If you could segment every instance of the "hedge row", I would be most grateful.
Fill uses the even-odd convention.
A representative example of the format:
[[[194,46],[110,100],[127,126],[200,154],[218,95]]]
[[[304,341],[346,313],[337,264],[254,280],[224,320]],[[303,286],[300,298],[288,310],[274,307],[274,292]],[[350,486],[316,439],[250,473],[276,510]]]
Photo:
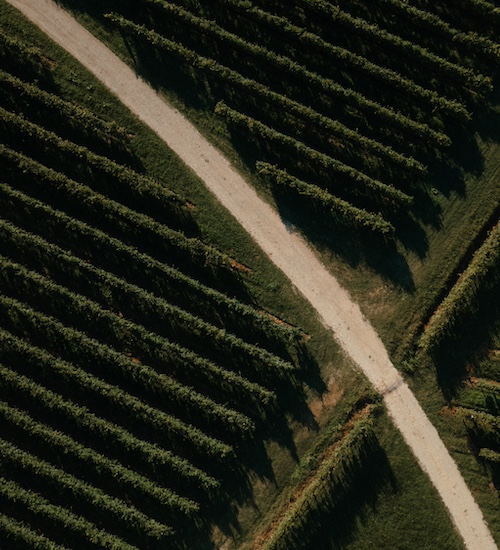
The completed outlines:
[[[291,548],[308,548],[308,538],[313,530],[311,523],[315,516],[332,510],[337,500],[347,491],[352,478],[362,466],[370,447],[373,443],[374,435],[372,428],[372,420],[370,416],[365,416],[358,420],[351,428],[347,435],[340,441],[331,454],[320,466],[313,479],[290,505],[285,514],[274,527],[262,547],[263,550],[287,550]]]

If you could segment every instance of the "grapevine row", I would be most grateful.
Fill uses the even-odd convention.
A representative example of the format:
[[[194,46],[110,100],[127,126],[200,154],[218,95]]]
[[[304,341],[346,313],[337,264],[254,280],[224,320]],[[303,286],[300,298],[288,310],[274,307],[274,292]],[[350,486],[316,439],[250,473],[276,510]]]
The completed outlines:
[[[395,229],[393,225],[383,219],[381,215],[368,212],[332,195],[316,185],[306,183],[280,169],[267,163],[259,161],[256,165],[258,173],[264,176],[269,177],[277,184],[292,189],[300,195],[311,199],[323,206],[345,222],[361,227],[365,227],[373,231],[381,233],[385,235],[390,235],[394,233]]]
[[[487,36],[496,42],[498,39],[498,29],[500,22],[500,9],[493,3],[488,0],[464,0],[459,3],[444,1],[429,2],[429,0],[413,0],[411,1],[423,10],[433,12],[443,19],[450,22],[458,28],[481,36]],[[489,68],[493,68],[490,64]]]
[[[483,95],[491,91],[492,87],[491,78],[475,73],[471,70],[446,60],[430,52],[425,48],[386,31],[373,24],[369,23],[363,19],[354,17],[331,4],[325,0],[300,0],[300,4],[312,10],[323,18],[327,18],[344,26],[348,32],[358,33],[371,43],[391,46],[411,57],[412,63],[419,62],[425,69],[429,69],[439,75],[444,74],[462,84],[466,90],[470,89]]]
[[[119,143],[128,140],[128,134],[126,129],[121,127],[117,123],[106,121],[98,116],[88,109],[65,100],[55,94],[43,90],[36,85],[22,80],[0,69],[0,83],[2,88],[15,93],[17,97],[26,100],[37,102],[49,111],[54,112],[55,111],[58,115],[63,114],[67,122],[73,125],[84,129],[95,136],[97,134],[103,139]]]
[[[200,265],[211,264],[216,269],[230,270],[230,258],[216,250],[203,244],[197,238],[189,238],[179,232],[169,228],[146,215],[135,211],[93,190],[88,186],[74,181],[63,174],[45,166],[1,144],[0,149],[0,156],[5,162],[5,172],[13,172],[14,179],[20,174],[30,174],[30,178],[23,183],[43,198],[47,196],[47,187],[50,186],[52,196],[56,197],[59,202],[66,203],[78,212],[87,211],[87,216],[94,221],[100,220],[101,226],[113,228],[118,234],[123,233],[128,241],[135,241],[139,247],[147,243],[147,248],[158,255],[164,260],[177,262],[194,272],[200,272]]]
[[[86,434],[94,441],[100,441],[106,446],[116,451],[128,461],[134,456],[140,461],[142,470],[152,470],[152,474],[167,479],[172,477],[181,479],[183,487],[188,486],[200,487],[203,491],[211,492],[219,487],[219,482],[186,460],[148,441],[139,438],[124,428],[106,419],[98,417],[85,406],[74,403],[69,400],[26,377],[13,371],[0,363],[0,379],[2,383],[1,387],[8,393],[9,398],[14,394],[36,408],[37,412],[45,410],[53,417],[63,419],[68,422],[80,432]],[[1,338],[15,338],[4,330],[0,329]]]
[[[125,529],[132,527],[137,530],[145,536],[160,540],[172,535],[174,529],[147,516],[118,498],[111,496],[94,486],[17,447],[8,441],[0,439],[0,463],[11,472],[18,472],[25,483],[36,478],[39,484],[42,480],[48,485],[48,491],[52,494],[64,493],[72,495],[87,506],[98,509],[98,514],[107,513],[117,522],[122,524]]]
[[[24,524],[0,512],[0,535],[3,534],[10,542],[15,541],[24,547],[39,550],[67,550],[66,548],[56,543],[44,536],[34,531]],[[6,481],[0,478],[0,485]],[[0,491],[0,500],[1,498],[1,489]]]
[[[143,356],[158,356],[160,365],[165,369],[170,369],[185,374],[193,371],[194,377],[204,377],[204,371],[210,371],[209,381],[223,388],[227,385],[227,394],[240,394],[239,383],[247,390],[257,392],[256,403],[269,403],[270,392],[248,383],[238,375],[233,375],[197,356],[188,350],[150,333],[143,328],[99,307],[95,302],[69,291],[46,278],[0,256],[0,288],[6,288],[9,294],[13,293],[20,298],[34,296],[37,304],[42,303],[51,315],[66,316],[77,329],[65,327],[63,323],[47,321],[47,330],[64,333],[63,339],[73,338],[72,354],[77,358],[79,349],[87,349],[89,357],[128,375],[130,379],[153,392],[163,401],[175,403],[179,409],[199,418],[220,422],[234,433],[251,433],[254,429],[254,424],[248,417],[216,403],[211,399],[141,363],[137,364],[108,346],[114,345],[118,350],[126,347]],[[105,340],[106,344],[86,338],[78,329]],[[155,352],[155,347],[160,348],[161,352]],[[67,345],[65,351],[70,352]]]
[[[465,32],[454,28],[438,16],[434,14],[414,6],[403,0],[382,0],[382,2],[399,11],[406,14],[412,25],[421,25],[427,30],[435,33],[439,32],[455,44],[459,44],[469,49],[478,50],[480,53],[489,55],[497,60],[500,60],[500,44],[494,42],[485,36],[472,32]]]
[[[235,365],[251,365],[262,380],[271,382],[291,376],[295,369],[292,364],[255,345],[246,342],[226,330],[223,330],[180,308],[171,304],[147,291],[95,266],[88,263],[35,235],[26,232],[0,219],[0,235],[5,247],[9,249],[9,254],[20,258],[21,263],[28,263],[41,273],[48,268],[52,279],[71,282],[71,287],[110,308],[118,309],[127,317],[133,319],[137,316],[143,324],[154,319],[157,325],[162,327],[162,333],[168,326],[181,342],[190,343],[189,347],[207,350],[213,348],[216,355],[223,355],[229,353]]]
[[[426,124],[417,122],[387,107],[381,105],[350,89],[345,88],[330,79],[324,78],[300,65],[289,58],[277,54],[259,45],[248,42],[233,34],[223,30],[216,24],[194,16],[181,8],[168,4],[168,10],[175,14],[179,13],[198,30],[210,32],[230,47],[235,47],[260,59],[265,63],[287,75],[291,75],[316,87],[322,92],[354,106],[362,112],[366,111],[379,118],[385,124],[398,127],[421,138],[425,136],[428,140],[440,146],[448,142],[448,137],[443,134],[432,129]],[[141,25],[137,25],[116,14],[109,14],[108,18],[120,28],[126,31],[131,29],[134,34],[142,36],[149,41],[153,32]]]
[[[0,499],[7,502],[10,509],[16,505],[22,507],[24,514],[29,513],[52,523],[58,528],[62,527],[92,544],[97,544],[107,550],[138,550],[138,548],[129,544],[120,538],[99,528],[93,523],[75,514],[66,508],[55,505],[39,494],[24,488],[10,479],[0,478]]]
[[[500,437],[500,417],[483,411],[462,407],[458,407],[456,410],[456,415],[464,420],[468,425],[472,424],[486,434],[494,434]]]
[[[225,66],[214,60],[203,56],[187,48],[152,31],[145,31],[142,27],[127,22],[127,31],[135,34],[139,37],[145,37],[154,46],[172,55],[200,71],[207,73],[241,89],[245,94],[252,93],[257,99],[262,99],[279,112],[286,111],[310,123],[316,124],[320,129],[337,136],[343,140],[351,142],[355,145],[375,155],[388,160],[404,168],[424,173],[427,169],[420,162],[411,157],[406,156],[396,151],[389,146],[367,137],[347,127],[341,123],[319,113],[310,107],[293,100],[252,79],[244,77],[238,72]],[[452,142],[448,139],[444,144],[448,145]]]
[[[10,34],[3,32],[0,28],[0,57],[3,67],[8,66],[17,71],[27,71],[30,77],[34,79],[40,78],[47,79],[50,73],[51,67],[53,63],[36,47],[28,46],[20,39]]]
[[[156,483],[144,476],[123,466],[118,462],[110,459],[88,447],[79,443],[69,436],[53,429],[48,426],[36,421],[25,412],[11,406],[0,400],[0,415],[4,423],[8,423],[18,432],[25,432],[31,444],[35,439],[41,441],[43,445],[52,449],[59,455],[63,456],[73,462],[83,464],[83,468],[91,468],[99,473],[102,477],[117,483],[123,489],[136,491],[153,499],[157,505],[163,506],[170,510],[180,512],[187,515],[192,515],[199,510],[199,505],[192,501],[180,496]]]
[[[222,0],[223,4],[236,9],[246,17],[250,17],[264,26],[270,26],[274,31],[278,30],[280,33],[303,47],[315,49],[338,62],[339,61],[349,68],[363,73],[369,77],[395,87],[399,90],[429,104],[432,108],[440,109],[463,121],[470,119],[470,115],[462,104],[454,100],[450,100],[442,96],[435,91],[424,88],[397,72],[374,63],[362,56],[354,53],[342,47],[331,44],[315,34],[293,24],[284,17],[274,15],[240,0]]]
[[[487,0],[465,0],[463,6],[466,10],[471,9],[493,21],[500,23],[500,7],[498,7],[491,2]]]
[[[114,385],[106,382],[80,368],[58,358],[44,350],[6,333],[2,330],[4,338],[0,348],[3,357],[14,357],[16,363],[21,361],[26,365],[32,365],[33,369],[37,368],[53,381],[56,375],[70,387],[74,385],[78,389],[87,393],[94,401],[98,399],[107,407],[112,407],[115,413],[121,410],[122,415],[139,423],[145,428],[151,429],[173,443],[178,442],[189,447],[193,451],[218,459],[224,459],[233,454],[232,447],[206,434],[200,430],[160,410],[149,405],[137,397]],[[29,329],[27,322],[31,321],[34,325],[46,323],[48,328],[44,327],[47,337],[56,337],[60,334],[48,332],[52,329],[65,328],[45,315],[38,314],[15,300],[0,296],[0,305],[18,318],[17,324],[23,323],[25,330]],[[77,348],[77,342],[70,340],[70,336],[76,336],[76,331],[69,330],[60,337],[66,337],[65,344]],[[82,355],[89,350],[80,345],[79,350]],[[81,339],[89,341],[89,346],[93,345],[92,341],[82,335]]]
[[[44,236],[51,241],[60,242],[63,247],[84,258],[92,258],[92,262],[122,277],[128,278],[160,296],[167,296],[170,301],[190,310],[195,304],[197,311],[203,311],[205,318],[223,326],[227,323],[242,336],[253,334],[263,347],[273,337],[273,347],[286,347],[298,341],[302,334],[296,329],[275,323],[252,307],[205,285],[162,263],[95,228],[50,207],[44,203],[6,185],[0,183],[0,195],[4,202],[3,214],[19,225]]]
[[[62,156],[66,156],[75,175],[79,174],[82,164],[113,178],[113,185],[100,183],[98,178],[88,177],[89,185],[96,187],[96,192],[109,195],[112,200],[125,203],[121,207],[126,209],[128,204],[131,210],[142,210],[148,215],[154,217],[160,211],[170,225],[182,226],[182,222],[177,220],[183,215],[181,208],[185,201],[172,192],[146,177],[103,156],[97,154],[82,146],[61,138],[53,132],[47,130],[40,126],[29,121],[22,116],[0,108],[0,117],[5,141],[10,134],[15,144],[22,142],[23,148],[29,150],[30,158],[34,156],[33,146],[35,142],[41,156],[45,158],[49,155],[60,161]],[[181,240],[179,236],[175,239],[171,236],[171,240],[178,241],[175,246],[180,246]],[[172,230],[168,230],[166,234],[172,234]],[[57,154],[52,153],[55,147]]]
[[[499,464],[500,464],[500,453],[487,448],[481,448],[479,452],[479,456],[484,459],[492,463]]]
[[[495,396],[496,398],[500,397],[500,384],[494,381],[485,379],[476,379],[474,385],[477,389],[491,394]]]
[[[231,282],[234,278],[230,258],[217,250],[202,243],[199,239],[186,237],[183,233],[169,228],[146,215],[131,209],[94,191],[90,187],[72,180],[63,174],[45,166],[36,161],[0,144],[0,157],[5,161],[5,173],[12,173],[12,179],[28,189],[28,193],[43,200],[49,196],[56,205],[68,212],[74,211],[76,217],[85,217],[108,233],[115,234],[120,238],[156,257],[161,261],[171,263],[181,269],[215,285],[224,286],[227,277]]]
[[[412,197],[390,185],[385,184],[368,176],[357,170],[327,155],[309,147],[303,143],[264,124],[227,106],[223,102],[219,102],[216,107],[215,112],[223,117],[231,124],[243,127],[259,137],[263,138],[268,142],[288,148],[296,156],[304,157],[330,171],[337,172],[351,179],[393,201],[408,205],[413,201]]]
[[[273,402],[275,396],[272,392],[232,371],[227,370],[181,346],[146,330],[142,327],[99,307],[95,302],[69,291],[46,278],[9,261],[0,256],[2,271],[0,275],[0,287],[5,287],[20,298],[34,296],[37,303],[42,303],[51,315],[67,317],[64,321],[77,326],[76,330],[48,317],[44,329],[49,342],[52,331],[68,342],[65,352],[77,358],[84,349],[92,360],[114,367],[118,372],[127,372],[130,378],[161,397],[179,405],[179,409],[193,412],[196,416],[219,421],[234,433],[251,433],[254,428],[253,422],[247,417],[216,403],[210,399],[143,364],[137,364],[109,346],[119,349],[127,349],[134,354],[158,364],[159,368],[168,371],[197,385],[200,379],[227,395],[227,399],[237,403],[239,399],[249,399],[257,406],[265,407]],[[106,345],[85,335],[81,330],[106,341]]]
[[[500,416],[495,415],[473,408],[460,406],[455,409],[455,415],[462,420],[470,436],[474,440],[474,444],[488,452],[491,449],[498,449],[500,445]]]

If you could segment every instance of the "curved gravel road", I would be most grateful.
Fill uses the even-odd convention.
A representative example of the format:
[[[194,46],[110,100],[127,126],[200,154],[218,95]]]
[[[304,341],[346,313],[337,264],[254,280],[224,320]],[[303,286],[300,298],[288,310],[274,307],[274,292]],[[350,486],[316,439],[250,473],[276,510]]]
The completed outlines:
[[[49,36],[77,59],[120,99],[130,110],[157,133],[165,142],[201,179],[313,306],[340,344],[383,396],[389,414],[416,457],[423,470],[427,473],[447,508],[454,524],[469,550],[492,550],[497,548],[480,510],[454,462],[436,431],[407,385],[391,362],[384,346],[373,328],[364,318],[359,308],[326,269],[303,239],[287,227],[273,209],[260,199],[252,187],[233,169],[231,165],[178,111],[167,104],[125,64],[105,46],[51,0],[6,0],[21,11]]]

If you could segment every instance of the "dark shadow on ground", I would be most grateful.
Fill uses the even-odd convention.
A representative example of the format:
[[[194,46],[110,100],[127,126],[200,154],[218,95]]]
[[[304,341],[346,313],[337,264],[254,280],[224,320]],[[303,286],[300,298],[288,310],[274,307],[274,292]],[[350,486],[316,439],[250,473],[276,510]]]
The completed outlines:
[[[371,232],[349,227],[331,217],[318,216],[315,206],[301,198],[282,193],[279,189],[274,189],[273,193],[279,213],[284,223],[291,227],[295,226],[304,232],[307,239],[320,249],[325,249],[343,258],[353,268],[363,264],[377,272],[397,286],[409,292],[414,290],[413,278],[406,261],[397,249],[395,241],[391,238],[386,238]]]
[[[334,505],[327,510],[317,513],[308,524],[308,532],[304,534],[303,544],[299,544],[296,549],[304,549],[315,548],[339,550],[356,538],[356,527],[358,522],[362,522],[366,516],[377,509],[377,504],[381,491],[397,492],[398,484],[385,451],[382,447],[377,444],[363,459],[363,464],[350,479],[348,486],[339,487]]]

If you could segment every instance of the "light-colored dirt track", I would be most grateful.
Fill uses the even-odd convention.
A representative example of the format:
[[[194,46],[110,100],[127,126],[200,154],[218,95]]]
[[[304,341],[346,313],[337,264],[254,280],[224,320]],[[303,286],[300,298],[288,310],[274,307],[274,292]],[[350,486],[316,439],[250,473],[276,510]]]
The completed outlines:
[[[491,550],[497,548],[479,509],[455,464],[434,428],[405,382],[392,364],[380,339],[361,313],[359,308],[325,268],[301,237],[288,228],[273,209],[259,198],[255,192],[231,166],[229,162],[201,136],[195,128],[177,111],[160,99],[154,90],[136,76],[134,72],[51,0],[6,0],[16,7],[92,72],[134,113],[157,133],[202,180],[314,307],[326,325],[330,327],[341,346],[382,394],[389,414],[424,470],[429,476],[449,511],[451,518],[469,550]]]

